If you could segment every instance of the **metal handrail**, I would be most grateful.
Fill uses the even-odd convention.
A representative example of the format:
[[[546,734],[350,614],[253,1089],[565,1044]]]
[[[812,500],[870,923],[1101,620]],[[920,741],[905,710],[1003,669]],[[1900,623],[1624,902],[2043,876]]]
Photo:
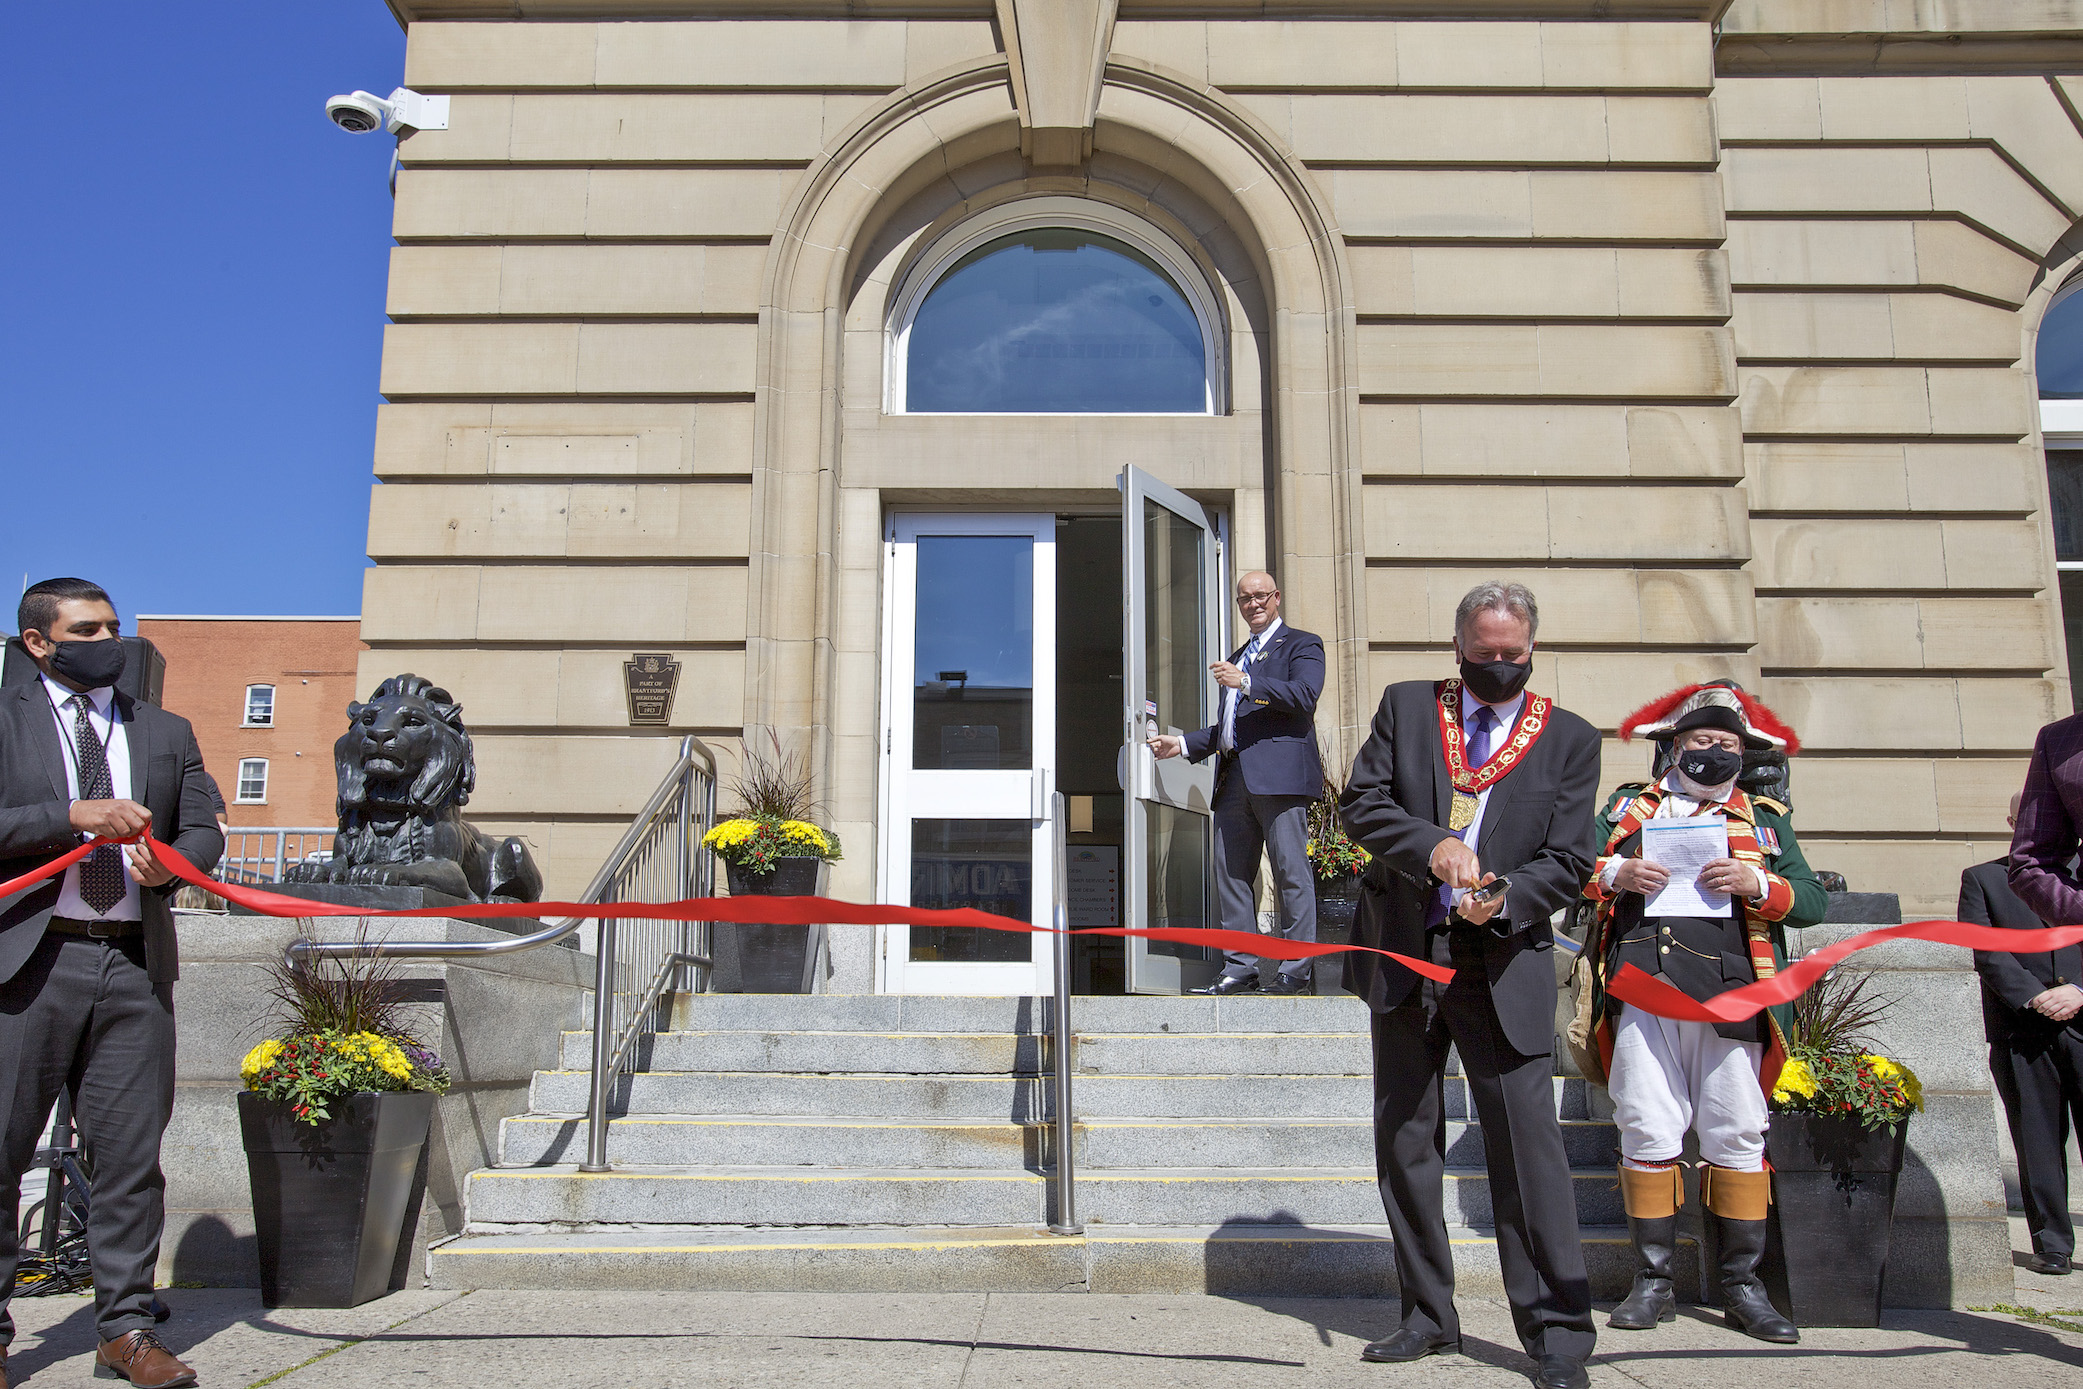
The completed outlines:
[[[678,757],[578,900],[583,903],[630,899],[628,888],[636,881],[671,894],[657,901],[709,896],[714,873],[710,856],[699,851],[699,839],[715,822],[716,759],[700,738],[683,737]],[[709,923],[645,923],[656,928],[640,940],[672,930],[679,936],[678,947],[659,951],[635,1005],[618,1026],[616,1022],[619,922],[602,918],[596,952],[592,1074],[589,1089],[587,1161],[583,1170],[606,1170],[607,1103],[615,1078],[634,1056],[637,1040],[652,1020],[667,983],[685,969],[709,969]],[[293,965],[305,959],[360,957],[423,959],[470,959],[513,954],[555,944],[572,935],[589,917],[566,917],[532,933],[487,941],[295,941],[285,948],[285,959]],[[668,874],[659,874],[653,851],[670,835],[674,848]],[[697,972],[696,987],[706,985]]]
[[[1059,791],[1052,796],[1054,835],[1053,905],[1055,1006],[1052,1021],[1052,1039],[1056,1146],[1056,1219],[1049,1223],[1050,1232],[1062,1235],[1082,1235],[1084,1227],[1077,1219],[1074,1138],[1074,1110],[1072,1098],[1073,1036],[1070,1025],[1071,957],[1067,896],[1067,810],[1065,796]]]

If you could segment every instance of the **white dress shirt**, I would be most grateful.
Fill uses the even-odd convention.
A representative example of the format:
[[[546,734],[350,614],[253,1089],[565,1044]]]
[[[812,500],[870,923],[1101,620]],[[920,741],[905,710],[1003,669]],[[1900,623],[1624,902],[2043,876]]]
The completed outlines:
[[[1504,703],[1490,704],[1475,697],[1464,684],[1461,716],[1464,735],[1464,756],[1472,772],[1477,769],[1467,745],[1472,738],[1471,728],[1474,709],[1478,707],[1490,708],[1497,723],[1491,734],[1490,754],[1494,757],[1516,726],[1526,700],[1525,690]],[[1478,793],[1475,817],[1459,838],[1474,852],[1480,853],[1480,838],[1484,823],[1491,788],[1486,786]],[[1449,906],[1458,906],[1470,889],[1453,889]],[[1504,906],[1500,901],[1497,916],[1504,916]]]
[[[103,743],[114,799],[132,799],[131,765],[125,727],[115,707],[113,686],[87,690],[89,723]],[[125,896],[104,914],[96,911],[84,901],[80,891],[80,863],[66,869],[54,911],[58,916],[79,920],[141,921],[141,888],[126,870],[124,876]],[[45,676],[41,681],[51,701],[61,744],[69,801],[81,800],[79,764],[75,740],[76,710],[69,704],[75,693]]]
[[[1242,697],[1249,696],[1251,689],[1251,674],[1245,670],[1239,689],[1224,688],[1221,715],[1218,720],[1219,744],[1222,751],[1234,751],[1234,723]],[[1282,620],[1276,617],[1268,623],[1264,630],[1248,638],[1244,650],[1239,653],[1240,658],[1255,645],[1260,655],[1282,625]]]

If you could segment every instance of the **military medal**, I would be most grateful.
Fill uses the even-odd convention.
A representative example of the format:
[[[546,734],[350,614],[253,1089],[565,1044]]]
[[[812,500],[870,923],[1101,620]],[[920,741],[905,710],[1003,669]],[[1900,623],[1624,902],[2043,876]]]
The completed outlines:
[[[1437,695],[1441,743],[1453,790],[1446,827],[1457,833],[1468,828],[1476,818],[1480,795],[1510,772],[1538,740],[1546,725],[1553,702],[1537,694],[1527,694],[1518,722],[1481,768],[1468,768],[1461,707],[1462,681],[1449,678],[1438,686]]]

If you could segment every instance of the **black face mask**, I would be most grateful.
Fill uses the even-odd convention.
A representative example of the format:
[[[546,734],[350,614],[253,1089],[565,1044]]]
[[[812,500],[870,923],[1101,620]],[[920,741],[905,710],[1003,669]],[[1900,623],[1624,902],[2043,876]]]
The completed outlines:
[[[53,643],[53,649],[46,662],[51,673],[72,684],[88,690],[114,685],[126,668],[127,652],[121,639],[95,640],[78,640]]]
[[[1468,689],[1477,699],[1490,704],[1503,703],[1515,697],[1524,687],[1530,677],[1531,670],[1530,659],[1525,662],[1497,661],[1478,663],[1463,659],[1459,668],[1461,677]]]
[[[1742,770],[1743,758],[1740,753],[1717,747],[1682,751],[1677,758],[1677,766],[1686,777],[1702,787],[1714,787],[1733,780]]]

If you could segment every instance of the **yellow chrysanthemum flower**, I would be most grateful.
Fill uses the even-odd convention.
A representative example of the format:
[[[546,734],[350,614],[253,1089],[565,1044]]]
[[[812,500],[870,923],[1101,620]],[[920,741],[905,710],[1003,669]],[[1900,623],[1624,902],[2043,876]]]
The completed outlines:
[[[1785,1104],[1797,1098],[1809,1099],[1815,1096],[1817,1088],[1815,1077],[1805,1061],[1797,1057],[1788,1057],[1784,1062],[1771,1096],[1772,1100]]]
[[[830,843],[824,832],[814,824],[798,820],[788,820],[781,823],[780,828],[784,835],[793,841],[811,846],[821,852],[829,851]]]
[[[721,822],[703,837],[703,845],[714,850],[720,850],[734,847],[752,838],[758,831],[758,822],[749,819],[739,818]]]
[[[282,1041],[270,1039],[261,1043],[249,1051],[242,1060],[240,1071],[242,1079],[250,1085],[257,1077],[271,1068],[283,1049]]]
[[[1909,1068],[1892,1059],[1876,1055],[1862,1055],[1862,1060],[1868,1063],[1875,1076],[1885,1082],[1898,1084],[1914,1109],[1921,1111],[1923,1107],[1923,1095],[1920,1081]]]

